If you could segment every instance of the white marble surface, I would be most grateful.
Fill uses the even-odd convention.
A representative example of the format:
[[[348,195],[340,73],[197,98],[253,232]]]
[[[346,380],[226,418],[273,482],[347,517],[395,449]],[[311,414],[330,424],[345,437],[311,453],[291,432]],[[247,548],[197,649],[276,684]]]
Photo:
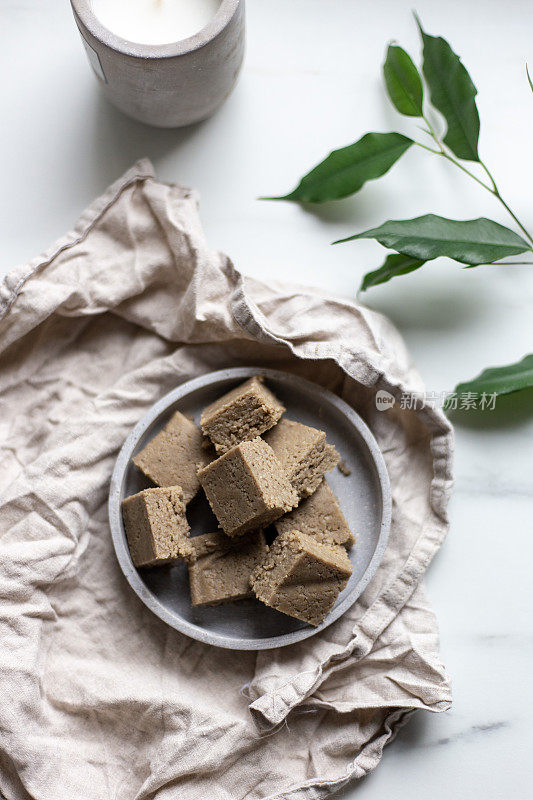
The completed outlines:
[[[162,178],[195,186],[201,191],[203,222],[211,243],[229,253],[241,270],[262,279],[287,279],[327,287],[331,292],[352,296],[364,272],[380,263],[383,251],[371,241],[330,248],[329,241],[391,218],[412,216],[432,211],[453,217],[486,215],[509,222],[491,197],[445,164],[424,153],[411,151],[383,180],[368,186],[354,199],[309,212],[288,204],[257,202],[256,196],[290,189],[301,174],[332,148],[351,142],[368,130],[413,129],[393,112],[382,91],[380,68],[386,43],[394,37],[414,52],[418,40],[408,0],[248,0],[249,28],[247,61],[238,89],[215,118],[194,129],[174,132],[152,130],[123,118],[100,98],[71,18],[67,0],[0,0],[1,126],[0,272],[39,253],[70,226],[84,207],[139,156],[150,156]],[[531,796],[533,739],[528,717],[532,709],[533,624],[532,593],[533,526],[531,522],[533,417],[527,415],[533,394],[521,402],[503,402],[499,413],[457,428],[456,489],[451,508],[451,534],[429,571],[428,588],[440,621],[443,656],[453,680],[455,707],[445,715],[417,715],[387,750],[377,771],[342,796],[376,798],[525,800]],[[390,315],[403,332],[430,391],[445,390],[489,364],[507,363],[533,350],[533,268],[484,267],[464,272],[454,264],[433,262],[423,270],[367,293],[366,302]],[[524,62],[533,63],[533,5],[527,0],[465,2],[461,0],[418,0],[416,5],[429,32],[446,36],[463,56],[478,87],[482,124],[481,151],[523,220],[533,224],[531,200],[533,96],[525,79]]]

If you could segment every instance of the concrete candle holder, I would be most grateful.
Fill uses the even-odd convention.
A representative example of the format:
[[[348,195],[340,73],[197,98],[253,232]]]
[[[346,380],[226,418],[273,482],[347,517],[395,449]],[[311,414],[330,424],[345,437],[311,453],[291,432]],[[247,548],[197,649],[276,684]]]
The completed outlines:
[[[153,126],[168,128],[185,126],[208,118],[225,100],[235,85],[243,60],[245,40],[245,0],[222,0],[219,9],[206,27],[193,36],[171,44],[152,45],[132,43],[116,35],[103,26],[93,12],[90,0],[71,0],[72,9],[91,65],[106,96],[120,110],[133,118]]]

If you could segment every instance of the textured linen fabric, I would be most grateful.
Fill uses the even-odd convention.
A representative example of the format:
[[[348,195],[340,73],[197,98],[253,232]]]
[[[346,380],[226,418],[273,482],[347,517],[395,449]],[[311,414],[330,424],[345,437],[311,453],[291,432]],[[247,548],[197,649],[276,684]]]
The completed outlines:
[[[8,800],[149,800],[261,800],[318,800],[376,767],[384,747],[415,708],[441,712],[450,706],[450,685],[439,657],[437,626],[420,579],[447,532],[446,508],[451,485],[452,433],[446,418],[432,408],[376,410],[376,391],[419,394],[424,389],[397,332],[385,318],[357,304],[307,288],[262,284],[240,275],[226,256],[210,249],[202,235],[194,192],[156,181],[150,163],[143,160],[85,211],[75,228],[44,255],[8,274],[0,289],[0,788]],[[182,381],[218,368],[237,365],[262,365],[298,373],[339,394],[367,420],[384,454],[392,485],[393,515],[390,541],[380,568],[360,599],[338,622],[305,642],[263,653],[225,651],[192,641],[154,617],[129,588],[115,560],[105,505],[114,461],[130,429],[151,404]]]

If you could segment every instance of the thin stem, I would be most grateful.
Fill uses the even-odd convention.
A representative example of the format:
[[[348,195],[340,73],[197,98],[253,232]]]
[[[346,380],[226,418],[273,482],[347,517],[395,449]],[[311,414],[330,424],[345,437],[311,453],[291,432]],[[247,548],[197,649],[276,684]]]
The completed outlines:
[[[472,178],[489,192],[494,193],[490,186],[489,186],[481,180],[473,173],[447,153],[437,140],[435,140],[439,146],[438,150],[429,147],[418,141],[413,142],[417,145],[430,152],[445,158]]]
[[[439,154],[441,155],[476,181],[480,185],[488,191],[493,194],[495,193],[492,188],[479,178],[462,164],[453,157],[448,154],[444,149]]]
[[[441,152],[422,143],[415,140],[414,144],[426,150],[427,151],[437,155],[441,155]]]
[[[493,189],[493,193],[498,194],[499,194],[498,188],[494,179],[491,173],[486,165],[483,161],[479,161],[482,167],[487,175],[492,185]]]
[[[501,195],[494,178],[486,165],[483,161],[479,162],[493,186],[488,185],[447,152],[427,117],[423,114],[423,118],[428,128],[429,133],[439,149],[436,151],[417,142],[416,143],[428,150],[443,157],[472,178],[480,185],[492,194],[501,204],[506,210],[527,238],[533,245],[533,237],[525,227]]]
[[[491,191],[507,211],[528,239],[529,241],[533,243],[533,237],[521,222],[503,198],[492,174],[484,162],[480,160],[480,163],[492,184],[493,189]]]
[[[439,147],[442,151],[442,146],[434,129],[433,126],[424,113],[422,117],[428,128],[428,131]]]
[[[498,192],[493,193],[508,212],[522,231],[528,240],[533,244],[533,237],[524,226],[516,215],[501,196]]]
[[[438,151],[434,151],[452,163],[457,167],[467,174],[488,191],[492,192],[491,187],[486,184],[475,175],[446,151],[436,132],[428,118],[423,114],[423,118],[428,128],[429,133],[435,142],[438,148]]]

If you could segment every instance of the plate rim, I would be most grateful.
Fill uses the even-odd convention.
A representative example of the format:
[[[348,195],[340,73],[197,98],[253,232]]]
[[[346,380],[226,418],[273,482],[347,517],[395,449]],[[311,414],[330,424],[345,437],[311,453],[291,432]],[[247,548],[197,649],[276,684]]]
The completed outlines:
[[[392,511],[392,501],[389,476],[383,456],[375,438],[366,423],[351,406],[331,391],[298,375],[281,370],[257,367],[233,367],[215,371],[184,381],[174,389],[164,395],[145,412],[127,436],[117,456],[111,477],[108,501],[108,514],[114,551],[121,570],[129,585],[142,602],[162,621],[193,639],[210,645],[233,650],[266,650],[289,645],[316,635],[341,617],[359,598],[376,572],[383,557],[389,538]],[[322,623],[315,627],[310,626],[288,633],[262,639],[237,639],[228,635],[207,631],[192,624],[168,610],[143,582],[131,559],[120,513],[121,489],[133,451],[142,435],[173,404],[189,394],[219,381],[252,377],[254,375],[264,375],[267,381],[271,379],[300,384],[305,390],[326,399],[348,418],[365,442],[374,463],[381,492],[382,513],[378,541],[373,555],[363,575],[345,599],[330,612]]]

